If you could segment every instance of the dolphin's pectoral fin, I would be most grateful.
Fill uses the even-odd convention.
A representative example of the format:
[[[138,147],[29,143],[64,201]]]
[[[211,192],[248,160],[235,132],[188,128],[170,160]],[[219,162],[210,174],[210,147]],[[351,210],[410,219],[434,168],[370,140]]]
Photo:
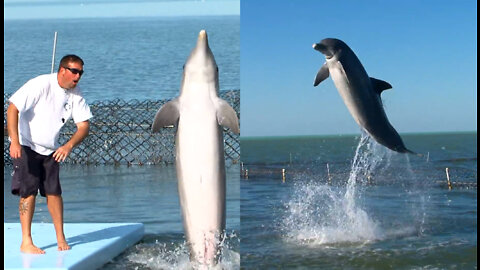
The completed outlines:
[[[318,72],[315,78],[314,85],[315,86],[319,85],[322,81],[329,77],[329,70],[327,64],[328,63],[324,63]]]
[[[240,134],[239,127],[239,123],[237,115],[234,109],[225,101],[221,99],[219,99],[217,105],[216,113],[218,124],[222,126],[227,127],[233,132],[236,134]]]
[[[162,128],[169,125],[176,125],[179,118],[179,103],[177,98],[176,98],[164,104],[157,112],[154,119],[152,127],[152,132],[157,132]]]
[[[374,90],[380,95],[383,90],[391,89],[392,87],[388,82],[370,77],[371,82]]]

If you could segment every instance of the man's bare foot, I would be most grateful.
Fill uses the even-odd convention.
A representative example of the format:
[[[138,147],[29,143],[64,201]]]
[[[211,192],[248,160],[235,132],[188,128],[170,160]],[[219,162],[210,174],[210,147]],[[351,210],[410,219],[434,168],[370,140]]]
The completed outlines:
[[[31,243],[22,243],[20,249],[20,251],[24,253],[35,254],[45,254],[45,251],[37,247]]]
[[[58,242],[58,251],[63,251],[71,249],[71,248],[66,241],[60,241],[62,242]]]

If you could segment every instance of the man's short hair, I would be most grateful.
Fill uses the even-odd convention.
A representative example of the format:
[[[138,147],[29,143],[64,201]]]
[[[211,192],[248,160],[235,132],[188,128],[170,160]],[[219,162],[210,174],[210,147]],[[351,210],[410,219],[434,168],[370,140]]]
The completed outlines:
[[[67,66],[68,64],[72,62],[79,63],[83,66],[84,64],[83,60],[78,56],[77,55],[69,54],[70,55],[66,55],[61,59],[60,64],[58,70],[59,72],[60,70],[60,68],[63,67]]]

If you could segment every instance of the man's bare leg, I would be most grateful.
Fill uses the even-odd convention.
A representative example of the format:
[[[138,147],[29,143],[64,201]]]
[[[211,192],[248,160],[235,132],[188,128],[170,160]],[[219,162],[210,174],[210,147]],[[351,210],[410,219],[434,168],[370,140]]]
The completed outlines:
[[[27,253],[40,254],[44,254],[45,251],[35,246],[32,239],[31,234],[31,226],[34,212],[35,208],[35,195],[31,195],[25,198],[20,197],[19,208],[20,220],[22,231],[22,242],[20,248],[21,252]]]
[[[56,233],[57,243],[59,251],[68,250],[71,248],[66,241],[63,229],[63,200],[61,195],[46,195],[48,208],[53,221]]]

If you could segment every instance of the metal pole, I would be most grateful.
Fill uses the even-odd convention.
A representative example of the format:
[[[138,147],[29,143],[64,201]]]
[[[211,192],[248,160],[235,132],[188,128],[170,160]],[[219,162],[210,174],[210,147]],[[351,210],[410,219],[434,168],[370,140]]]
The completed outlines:
[[[51,73],[53,73],[54,72],[55,60],[56,45],[57,41],[57,32],[55,32],[54,38],[53,53],[52,58]]]
[[[452,188],[452,186],[449,175],[449,169],[447,166],[446,171],[447,181],[448,189],[451,190]]]
[[[327,166],[328,183],[329,184],[331,184],[331,179],[329,167],[329,166],[328,162],[326,166]]]

